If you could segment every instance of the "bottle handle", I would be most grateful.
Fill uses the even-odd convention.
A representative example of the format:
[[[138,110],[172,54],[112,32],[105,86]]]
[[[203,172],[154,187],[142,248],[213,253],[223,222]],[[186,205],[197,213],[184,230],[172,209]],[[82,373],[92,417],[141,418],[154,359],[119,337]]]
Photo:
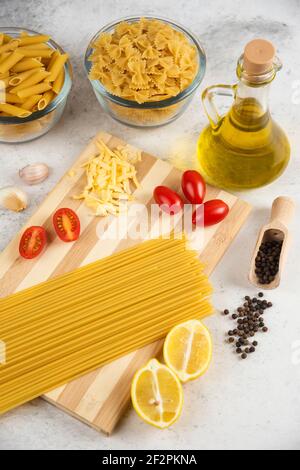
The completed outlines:
[[[202,98],[203,105],[211,125],[213,129],[217,129],[219,126],[222,119],[222,115],[220,114],[218,109],[215,103],[215,97],[220,96],[230,97],[235,100],[236,92],[236,85],[216,85],[207,88],[203,93]]]

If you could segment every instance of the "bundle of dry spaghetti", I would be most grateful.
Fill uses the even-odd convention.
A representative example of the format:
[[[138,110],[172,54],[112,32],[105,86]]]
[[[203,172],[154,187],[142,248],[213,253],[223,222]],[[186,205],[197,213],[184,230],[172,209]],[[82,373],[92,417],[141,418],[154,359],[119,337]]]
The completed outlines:
[[[162,338],[178,323],[195,318],[203,318],[213,312],[209,300],[212,289],[195,252],[187,249],[185,240],[169,239],[152,240],[26,290],[0,300],[0,338],[6,346],[6,364],[0,366],[0,414],[7,411],[87,373],[117,358]]]

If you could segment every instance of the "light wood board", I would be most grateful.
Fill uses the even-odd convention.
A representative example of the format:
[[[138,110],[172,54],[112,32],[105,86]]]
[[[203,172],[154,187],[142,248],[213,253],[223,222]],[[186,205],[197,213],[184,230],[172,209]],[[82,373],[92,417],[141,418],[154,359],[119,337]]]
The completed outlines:
[[[133,242],[125,237],[116,241],[99,239],[97,235],[99,229],[107,229],[108,219],[92,217],[90,212],[82,202],[72,199],[73,195],[80,193],[85,183],[84,171],[80,170],[75,177],[65,175],[23,229],[0,255],[0,297],[6,296],[67,272],[131,246]],[[130,402],[130,385],[134,373],[150,359],[158,354],[161,349],[161,342],[148,346],[116,361],[92,373],[47,394],[44,398],[56,406],[91,426],[108,434],[112,433]],[[248,204],[234,196],[219,189],[208,187],[207,199],[220,198],[227,202],[231,209],[229,216],[223,223],[205,230],[204,244],[200,254],[201,259],[206,266],[207,275],[211,274],[247,219],[251,209]],[[142,162],[138,164],[138,178],[143,187],[135,192],[136,200],[150,208],[153,201],[152,196],[154,187],[162,184],[180,190],[181,172],[167,163],[143,152]],[[18,255],[18,247],[21,233],[28,227],[34,225],[43,225],[50,235],[51,242],[41,257],[31,261],[22,260]],[[80,218],[82,226],[82,235],[75,244],[64,244],[55,235],[52,225],[51,216],[59,207],[69,207],[75,210]],[[77,170],[81,164],[96,154],[95,139],[101,139],[111,148],[125,143],[107,133],[99,133],[82,153],[72,168]]]

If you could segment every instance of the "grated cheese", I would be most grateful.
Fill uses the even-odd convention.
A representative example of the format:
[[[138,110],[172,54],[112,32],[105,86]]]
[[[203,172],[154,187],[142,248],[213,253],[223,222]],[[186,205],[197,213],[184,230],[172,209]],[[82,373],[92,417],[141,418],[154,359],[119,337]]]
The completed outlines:
[[[141,152],[129,145],[124,146],[120,146],[113,150],[109,149],[103,141],[97,141],[96,144],[98,151],[96,155],[87,162],[82,165],[86,173],[86,186],[81,194],[74,196],[74,199],[84,200],[86,205],[93,210],[93,213],[98,216],[117,215],[123,213],[126,208],[125,204],[133,200],[132,191],[132,183],[136,188],[140,187],[137,177],[137,172],[135,166],[137,162],[141,161]]]

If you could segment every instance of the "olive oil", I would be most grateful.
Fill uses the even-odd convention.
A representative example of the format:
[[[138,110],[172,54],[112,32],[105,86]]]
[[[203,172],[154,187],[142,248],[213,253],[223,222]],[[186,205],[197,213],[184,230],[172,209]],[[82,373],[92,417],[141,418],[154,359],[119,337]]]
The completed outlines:
[[[204,101],[211,123],[201,134],[198,144],[198,158],[200,171],[210,184],[223,188],[235,190],[253,189],[269,184],[280,176],[287,167],[290,157],[290,147],[288,139],[283,131],[272,118],[268,106],[269,87],[276,73],[273,67],[261,74],[245,74],[245,68],[239,66],[238,73],[240,80],[239,84],[232,87],[225,86],[222,93],[223,86],[212,87],[204,92]],[[212,100],[216,94],[227,94],[234,97],[234,102],[228,114],[220,118]]]

